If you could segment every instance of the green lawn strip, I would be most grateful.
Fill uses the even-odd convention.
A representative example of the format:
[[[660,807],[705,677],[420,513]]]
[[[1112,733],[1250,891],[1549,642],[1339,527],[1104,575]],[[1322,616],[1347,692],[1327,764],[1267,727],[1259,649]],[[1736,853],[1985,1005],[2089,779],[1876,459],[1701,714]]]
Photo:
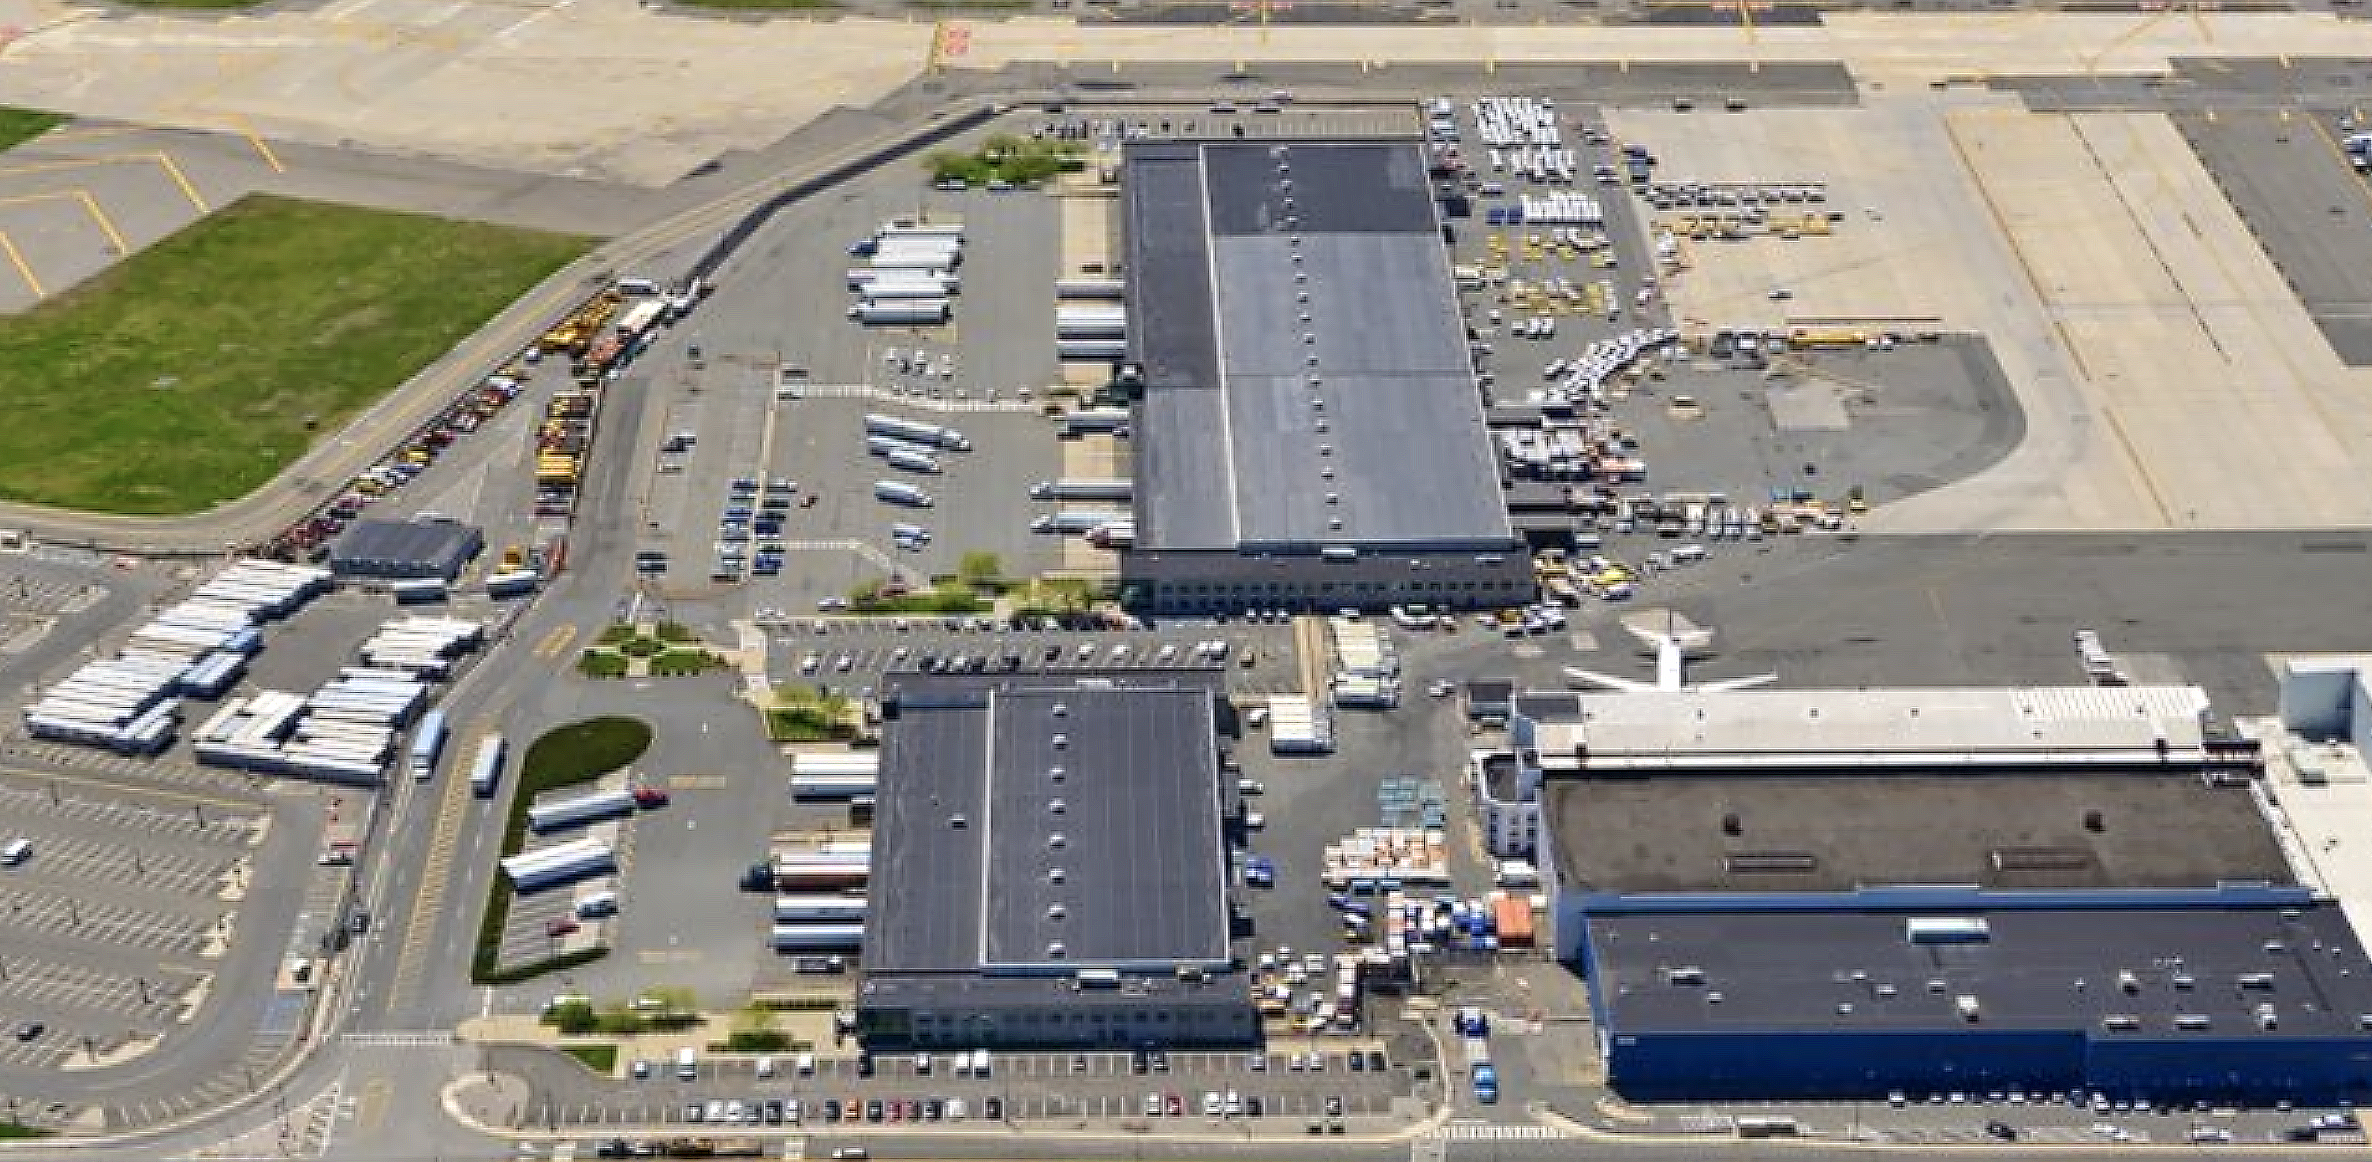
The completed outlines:
[[[648,724],[634,718],[606,717],[581,721],[547,731],[529,747],[521,764],[500,851],[506,857],[522,850],[527,832],[529,810],[538,794],[565,786],[588,782],[633,762],[647,750],[652,736]],[[497,963],[511,895],[508,879],[498,873],[491,880],[472,967],[474,984],[513,983],[545,971],[598,959],[605,949],[585,949],[536,964],[502,970]]]
[[[372,404],[590,246],[589,239],[431,217],[250,195],[16,317],[0,318],[0,403],[12,419],[0,433],[0,498],[92,511],[164,515],[202,511],[257,489],[301,455],[313,441]]]
[[[0,150],[10,149],[71,120],[68,116],[37,110],[0,106]]]
[[[599,1044],[562,1046],[562,1051],[585,1065],[589,1069],[604,1076],[614,1072],[619,1050],[615,1043]]]

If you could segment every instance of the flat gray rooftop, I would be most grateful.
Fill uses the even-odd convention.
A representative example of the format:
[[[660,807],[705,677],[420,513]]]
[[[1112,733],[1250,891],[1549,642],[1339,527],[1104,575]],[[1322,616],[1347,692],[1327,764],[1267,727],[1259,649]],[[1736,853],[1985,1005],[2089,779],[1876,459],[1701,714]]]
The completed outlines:
[[[2015,1030],[2064,1029],[2102,1039],[2372,1038],[2360,1022],[2372,1019],[2372,965],[2337,908],[2307,905],[2292,909],[2049,910],[1925,915],[1917,918],[1982,920],[1986,938],[1959,942],[1914,942],[1908,933],[1913,916],[1891,913],[1719,913],[1592,918],[1588,929],[1593,971],[1613,1032]],[[1974,997],[1978,1015],[1972,1023],[1958,1009],[1960,997]],[[2176,1016],[2206,1018],[2205,1029],[2177,1028]],[[2270,1005],[2276,1025],[2268,1030],[2259,1021],[2260,1005]],[[2133,1018],[2130,1028],[2112,1027],[2111,1016]]]
[[[1322,545],[1496,549],[1512,539],[1422,156],[1410,143],[1153,143],[1129,147],[1124,185],[1132,343],[1149,386],[1137,430],[1137,542],[1146,549],[1306,550]]]
[[[1544,817],[1560,882],[1569,890],[1624,893],[1848,891],[1885,885],[1970,884],[1990,889],[2107,888],[2205,888],[2221,882],[2295,882],[2271,829],[2245,786],[2220,786],[2198,777],[2150,768],[2139,771],[2059,771],[2011,774],[1958,769],[1919,773],[1660,775],[1649,778],[1548,778],[1543,787]]]
[[[1226,859],[1221,832],[1214,696],[1208,675],[1168,672],[1127,678],[1026,675],[957,679],[899,676],[897,717],[885,727],[874,838],[873,914],[867,931],[866,967],[876,973],[1068,974],[1087,967],[1167,972],[1179,965],[1222,966],[1229,960]]]

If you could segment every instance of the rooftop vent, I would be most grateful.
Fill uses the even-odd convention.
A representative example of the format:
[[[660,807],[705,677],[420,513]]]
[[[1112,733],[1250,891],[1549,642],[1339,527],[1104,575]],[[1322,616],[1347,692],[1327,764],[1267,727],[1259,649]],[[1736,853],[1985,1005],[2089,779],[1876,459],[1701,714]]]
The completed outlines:
[[[1053,903],[1046,908],[1046,917],[1050,920],[1060,920],[1065,918],[1067,914],[1067,908],[1062,903]]]
[[[2099,833],[2105,831],[2105,820],[2102,812],[2098,810],[2087,810],[2083,817],[2083,826],[2088,832]]]
[[[2175,1028],[2182,1030],[2205,1030],[2211,1028],[2212,1024],[2210,1017],[2203,1014],[2182,1014],[2175,1016],[2173,1023]]]
[[[2136,974],[2129,970],[2120,970],[2118,974],[2118,986],[2122,992],[2130,995],[2140,993],[2140,983]]]
[[[968,821],[966,816],[961,814],[956,814],[950,818],[950,826],[955,829],[965,829],[968,825]]]
[[[1054,867],[1047,870],[1046,877],[1049,883],[1059,885],[1067,881],[1067,873],[1065,869],[1060,867]]]
[[[1981,1015],[1981,1007],[1978,998],[1972,994],[1962,994],[1955,998],[1955,1010],[1964,1021],[1972,1023],[1977,1022]]]
[[[1057,702],[1052,705],[1050,712],[1053,717],[1058,718],[1063,718],[1068,716],[1068,706],[1061,702]]]
[[[1676,985],[1702,985],[1705,981],[1705,971],[1699,966],[1685,965],[1666,969],[1666,978],[1669,983]]]
[[[1067,748],[1069,742],[1067,734],[1058,733],[1052,736],[1050,743],[1053,748],[1059,750]]]
[[[1049,959],[1062,959],[1066,954],[1066,949],[1063,943],[1055,942],[1046,946],[1046,954]]]
[[[1733,812],[1723,814],[1721,822],[1721,828],[1724,835],[1735,837],[1742,835],[1742,821],[1739,815]]]
[[[2173,988],[2179,991],[2187,991],[2193,988],[2196,983],[2195,977],[2187,973],[2178,973],[2169,978]]]
[[[2275,985],[2275,976],[2271,973],[2249,973],[2240,975],[2235,979],[2239,987],[2246,990],[2272,990]]]
[[[1065,768],[1061,766],[1053,766],[1048,769],[1048,776],[1051,781],[1060,783],[1064,781],[1067,773]]]
[[[2112,1030],[2128,1031],[2138,1029],[2139,1021],[2136,1016],[2128,1014],[2111,1014],[2103,1017],[2102,1023],[2105,1028]]]
[[[1716,1004],[1721,1003],[1724,999],[1724,993],[1717,991],[1711,991],[1706,994],[1706,1002],[1710,1004]]]
[[[1047,840],[1047,845],[1049,849],[1059,850],[1065,847],[1067,843],[1066,837],[1060,833],[1050,834]]]
[[[1066,814],[1067,806],[1064,800],[1058,798],[1049,801],[1048,806],[1050,813],[1057,815]]]

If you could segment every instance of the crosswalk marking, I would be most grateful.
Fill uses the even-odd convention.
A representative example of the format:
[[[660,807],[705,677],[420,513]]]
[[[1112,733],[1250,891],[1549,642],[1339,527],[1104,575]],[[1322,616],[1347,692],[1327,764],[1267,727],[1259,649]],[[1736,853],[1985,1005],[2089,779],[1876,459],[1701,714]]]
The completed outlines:
[[[1565,1136],[1561,1131],[1549,1126],[1534,1124],[1496,1124],[1451,1122],[1430,1136],[1442,1141],[1499,1141],[1560,1139]]]
[[[372,1047],[440,1047],[453,1045],[455,1038],[449,1031],[361,1031],[344,1033],[341,1037],[342,1044]]]

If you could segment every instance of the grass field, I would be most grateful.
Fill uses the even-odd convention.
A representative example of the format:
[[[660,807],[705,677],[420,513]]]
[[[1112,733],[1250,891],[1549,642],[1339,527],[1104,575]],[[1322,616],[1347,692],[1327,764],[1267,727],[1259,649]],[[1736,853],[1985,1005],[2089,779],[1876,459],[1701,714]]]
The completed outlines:
[[[42,111],[0,106],[0,151],[10,149],[66,122],[69,118],[62,115]]]
[[[309,447],[443,353],[532,286],[588,249],[588,239],[414,215],[252,196],[221,210],[19,317],[0,319],[0,405],[12,419],[0,432],[0,498],[99,512],[170,514],[200,512],[262,486]]]

